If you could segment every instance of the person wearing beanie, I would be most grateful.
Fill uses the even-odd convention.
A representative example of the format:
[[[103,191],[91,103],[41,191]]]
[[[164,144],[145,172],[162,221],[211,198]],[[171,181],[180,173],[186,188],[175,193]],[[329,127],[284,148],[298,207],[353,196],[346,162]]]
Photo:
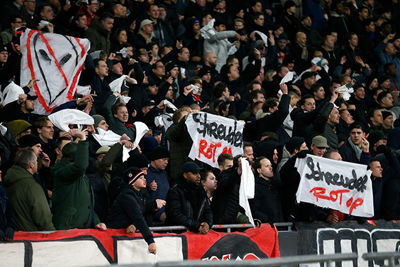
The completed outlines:
[[[153,201],[148,201],[148,200],[142,190],[146,188],[146,182],[145,173],[137,167],[132,167],[125,170],[123,178],[124,182],[121,186],[121,191],[114,202],[109,219],[109,227],[114,228],[126,228],[127,233],[135,232],[135,228],[139,229],[144,239],[148,245],[148,251],[151,253],[156,254],[156,247],[153,236],[149,228],[147,219],[152,216],[153,212],[165,206],[166,202],[158,199]]]
[[[390,132],[394,127],[393,128],[394,120],[394,116],[392,112],[388,110],[382,110],[382,116],[383,120],[382,127],[383,132],[385,135],[386,138]]]
[[[14,137],[17,144],[19,144],[19,139],[25,135],[30,134],[31,134],[32,130],[31,128],[32,126],[30,123],[24,120],[13,120],[15,121],[10,121],[8,124],[12,132],[13,137]]]
[[[181,175],[175,186],[170,189],[167,195],[167,201],[168,205],[166,206],[167,224],[172,225],[183,225],[191,231],[200,233],[201,234],[207,234],[210,229],[211,229],[213,221],[213,215],[205,192],[203,188],[200,184],[200,171],[203,169],[193,162],[185,162],[181,169]]]
[[[94,210],[93,196],[92,189],[87,178],[84,176],[89,163],[88,143],[84,132],[74,128],[71,132],[72,137],[80,139],[78,143],[72,142],[65,145],[62,150],[62,158],[55,165],[52,170],[54,177],[54,187],[52,200],[53,206],[53,222],[56,229],[61,230],[76,228],[97,228],[101,230],[107,230],[106,224],[101,223],[97,215]]]
[[[168,176],[166,170],[170,158],[169,152],[166,148],[162,147],[156,147],[149,155],[150,161],[150,166],[148,170],[146,175],[147,185],[150,190],[150,197],[152,200],[157,199],[161,199],[166,200],[167,194],[169,190],[170,186],[168,180]],[[155,215],[156,220],[164,222],[166,218],[165,208],[161,208]]]
[[[93,115],[92,117],[94,120],[94,127],[96,128],[100,128],[106,131],[108,130],[109,126],[106,121],[104,117],[101,115],[95,114],[97,115]]]

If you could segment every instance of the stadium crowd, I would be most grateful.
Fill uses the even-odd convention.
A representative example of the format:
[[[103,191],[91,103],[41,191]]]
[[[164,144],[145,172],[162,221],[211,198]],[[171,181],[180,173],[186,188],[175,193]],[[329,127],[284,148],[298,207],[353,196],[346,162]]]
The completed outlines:
[[[0,82],[2,90],[12,81],[21,86],[26,94],[0,108],[0,155],[1,159],[0,214],[0,239],[11,240],[15,230],[30,231],[44,231],[77,228],[125,228],[128,233],[139,230],[148,244],[150,252],[156,253],[156,247],[149,226],[168,225],[184,225],[192,231],[206,234],[213,224],[249,223],[249,219],[239,204],[239,190],[242,169],[238,155],[222,154],[218,157],[218,170],[200,162],[190,161],[188,157],[193,142],[184,123],[189,113],[203,111],[245,122],[243,156],[249,161],[255,176],[255,197],[250,202],[253,217],[259,222],[310,221],[325,221],[333,224],[353,217],[334,210],[324,209],[305,203],[297,204],[294,198],[301,178],[295,167],[296,159],[307,154],[368,165],[372,172],[375,219],[400,219],[400,98],[400,25],[398,0],[228,0],[9,0],[0,11],[1,40],[0,63]],[[85,95],[76,94],[74,99],[54,109],[53,113],[66,109],[78,109],[92,116],[95,123],[82,129],[71,124],[68,132],[55,127],[48,116],[33,114],[36,98],[33,88],[36,80],[20,85],[21,57],[20,35],[25,28],[89,39],[91,45],[78,85],[90,86],[92,93]],[[122,147],[133,148],[136,136],[135,122],[143,122],[150,128],[126,161],[122,161]],[[121,137],[118,143],[102,147],[94,135],[100,132],[113,132]],[[111,91],[109,84],[123,75],[128,75],[120,93]],[[170,114],[170,125],[159,123],[158,116]],[[289,73],[293,73],[293,79],[280,82]],[[132,97],[126,104],[121,96]]]

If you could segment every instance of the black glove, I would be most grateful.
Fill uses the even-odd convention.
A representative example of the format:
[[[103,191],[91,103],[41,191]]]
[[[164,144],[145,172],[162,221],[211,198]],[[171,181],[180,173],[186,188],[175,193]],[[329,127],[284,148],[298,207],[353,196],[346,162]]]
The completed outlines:
[[[0,241],[6,240],[5,239],[5,235],[4,231],[0,229]]]
[[[376,150],[378,153],[386,153],[388,152],[388,148],[384,145],[381,145],[377,147]]]
[[[5,231],[5,240],[13,240],[14,236],[14,229],[10,227],[7,227]]]
[[[297,159],[298,158],[305,158],[309,152],[308,150],[303,150],[299,152],[296,154]]]

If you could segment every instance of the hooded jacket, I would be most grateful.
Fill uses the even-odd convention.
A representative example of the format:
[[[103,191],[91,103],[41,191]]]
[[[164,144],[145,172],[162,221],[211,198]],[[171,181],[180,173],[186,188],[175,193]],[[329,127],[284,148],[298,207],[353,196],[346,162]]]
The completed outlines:
[[[8,171],[6,176],[4,178],[4,185],[6,189],[8,198],[14,209],[14,215],[16,222],[16,229],[23,231],[44,231],[55,230],[53,225],[51,212],[45,195],[42,188],[35,180],[32,174],[20,166],[13,165]]]

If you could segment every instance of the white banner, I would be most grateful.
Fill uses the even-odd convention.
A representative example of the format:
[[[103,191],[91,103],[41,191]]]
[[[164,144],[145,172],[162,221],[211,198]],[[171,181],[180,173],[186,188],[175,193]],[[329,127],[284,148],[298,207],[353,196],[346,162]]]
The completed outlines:
[[[218,168],[217,160],[219,155],[223,153],[228,153],[234,156],[243,154],[243,134],[244,122],[234,120],[204,112],[199,112],[197,113],[193,113],[189,115],[186,121],[186,125],[189,133],[193,141],[193,144],[189,156],[192,159],[196,159],[209,165]]]
[[[373,194],[372,183],[370,178],[371,172],[368,170],[366,165],[357,164],[318,157],[311,155],[307,155],[307,157],[302,159],[297,159],[296,166],[301,178],[298,190],[296,194],[297,202],[307,202],[322,207],[337,210],[343,213],[363,217],[373,217],[374,213],[373,200]]]
[[[39,31],[30,29],[26,29],[20,38],[22,55],[21,64],[21,84],[25,86],[30,80],[37,79],[33,86],[34,92],[30,93],[38,96],[35,105],[35,113],[41,114],[50,113],[53,108],[66,102],[72,100],[74,94],[76,90],[79,79],[87,53],[90,48],[90,44],[89,40],[51,33],[43,33]]]

